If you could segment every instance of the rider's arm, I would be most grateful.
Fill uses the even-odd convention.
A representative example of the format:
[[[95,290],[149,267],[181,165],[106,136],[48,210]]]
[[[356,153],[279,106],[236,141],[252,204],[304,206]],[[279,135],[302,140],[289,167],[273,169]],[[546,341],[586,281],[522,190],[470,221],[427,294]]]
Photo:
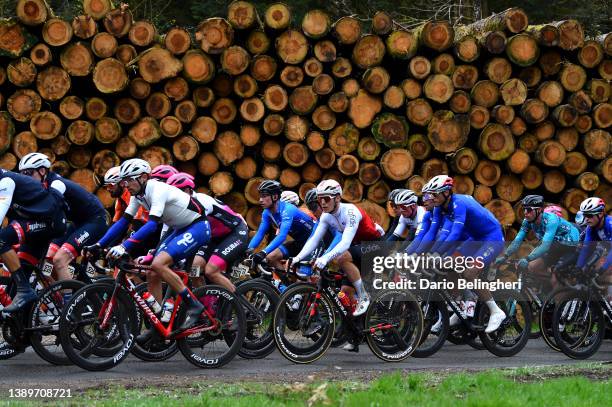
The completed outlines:
[[[270,226],[270,221],[269,219],[270,213],[268,209],[264,209],[262,216],[261,222],[258,229],[256,233],[252,238],[248,245],[248,249],[253,249],[259,246],[266,234]]]
[[[116,240],[120,237],[126,232],[133,217],[133,216],[126,213],[108,229],[105,234],[98,242],[99,246],[105,247]]]
[[[292,226],[295,213],[298,209],[291,205],[287,205],[281,214],[281,219],[278,233],[274,239],[263,249],[265,253],[270,253],[281,245],[286,240],[288,236]]]
[[[341,241],[342,237],[342,233],[336,230],[334,230],[334,235],[333,239],[328,247],[323,254],[326,254],[336,247],[339,242]]]
[[[534,260],[542,256],[549,251],[551,246],[553,242],[558,228],[560,224],[560,218],[557,216],[550,216],[547,220],[544,236],[542,237],[541,244],[537,247],[528,255],[526,259],[530,261]]]
[[[323,214],[320,219],[313,234],[309,237],[301,251],[294,257],[294,262],[298,262],[306,258],[316,249],[319,244],[323,239],[328,228],[326,218],[331,215],[327,214]]]
[[[394,233],[389,234],[386,239],[388,241],[396,241],[401,240],[406,230],[406,224],[403,220],[401,215],[400,214],[398,221],[398,222],[393,232]]]
[[[421,223],[418,225],[415,236],[414,238],[405,251],[407,254],[411,254],[415,252],[415,250],[420,244],[429,229],[431,224],[431,220],[432,212],[427,211],[424,216]]]
[[[436,251],[442,254],[446,253],[451,250],[454,242],[460,241],[465,225],[467,213],[467,206],[464,204],[459,204],[455,202],[453,204],[453,220],[452,225],[448,234],[443,240],[439,241],[436,245]]]
[[[13,195],[15,188],[15,183],[10,177],[4,177],[0,182],[0,223],[3,221],[10,208],[12,201]]]
[[[579,256],[576,265],[579,267],[584,267],[585,264],[588,257],[593,251],[594,245],[592,244],[593,238],[592,234],[593,232],[592,228],[587,226]]]
[[[526,237],[528,233],[528,224],[527,220],[523,220],[519,231],[516,236],[512,242],[505,251],[504,256],[508,257],[515,253],[519,248],[522,243]]]
[[[141,227],[131,236],[123,242],[123,246],[128,250],[132,249],[143,241],[156,231],[161,220],[158,216],[150,215],[148,221]]]
[[[349,208],[347,214],[348,216],[348,220],[344,230],[342,233],[342,237],[340,241],[332,250],[323,255],[320,259],[326,264],[349,249],[358,229],[362,217],[361,213],[353,208]]]
[[[413,253],[424,253],[428,252],[429,248],[435,243],[436,237],[438,233],[444,222],[444,218],[439,208],[434,208],[433,212],[431,216],[431,220],[430,225],[426,233],[425,233],[418,246],[413,249]]]

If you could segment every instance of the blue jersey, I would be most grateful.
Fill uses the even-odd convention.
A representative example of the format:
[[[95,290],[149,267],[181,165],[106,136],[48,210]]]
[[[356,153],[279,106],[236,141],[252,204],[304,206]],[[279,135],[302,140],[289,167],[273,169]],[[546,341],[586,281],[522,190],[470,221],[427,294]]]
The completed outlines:
[[[312,218],[292,204],[280,201],[277,204],[277,210],[274,214],[270,209],[264,209],[261,222],[256,234],[251,240],[248,247],[251,249],[257,247],[261,242],[271,226],[278,230],[278,234],[264,249],[265,253],[270,253],[284,242],[288,236],[299,242],[306,242],[311,234],[314,226]]]
[[[14,182],[14,188],[9,209],[7,214],[10,219],[20,218],[21,219],[43,219],[45,220],[54,218],[58,212],[63,212],[64,208],[64,200],[60,192],[54,189],[46,190],[40,182],[28,176],[0,169],[0,180],[8,178]]]
[[[539,225],[534,222],[530,222],[523,220],[520,230],[512,243],[507,249],[505,255],[510,256],[518,249],[530,230],[533,230],[538,240],[542,243],[527,256],[527,260],[531,261],[543,256],[550,248],[553,242],[561,243],[562,244],[572,246],[577,244],[579,240],[579,231],[575,226],[566,220],[552,213],[543,212],[541,216],[541,221]]]
[[[424,215],[413,240],[410,244],[405,251],[408,254],[419,253],[421,243],[428,232],[431,226],[432,218],[432,211],[427,211]]]
[[[56,173],[50,172],[47,177],[46,181],[48,185],[55,181],[60,181],[65,185],[66,189],[64,193],[64,198],[68,206],[67,215],[68,220],[72,221],[76,224],[79,224],[90,221],[94,218],[99,217],[105,218],[106,212],[97,197],[87,191],[80,185],[70,180],[65,179]]]
[[[580,253],[577,264],[580,268],[584,266],[588,257],[592,252],[594,248],[594,243],[588,244],[591,242],[605,241],[612,242],[612,216],[607,215],[604,219],[604,223],[602,228],[596,230],[587,225],[584,237],[584,243]],[[607,269],[612,265],[612,248],[610,244],[608,244],[608,251],[606,261],[603,267]]]

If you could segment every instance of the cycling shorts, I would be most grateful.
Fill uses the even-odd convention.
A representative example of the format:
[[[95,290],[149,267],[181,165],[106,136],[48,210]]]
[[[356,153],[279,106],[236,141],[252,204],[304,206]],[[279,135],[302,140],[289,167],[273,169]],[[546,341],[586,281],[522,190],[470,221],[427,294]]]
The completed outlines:
[[[504,236],[500,228],[500,231],[487,236],[480,241],[469,240],[465,242],[453,252],[465,257],[479,258],[484,265],[484,268],[488,268],[493,262],[504,250]]]
[[[52,241],[52,245],[57,245],[57,247],[71,255],[73,260],[78,257],[83,247],[97,242],[105,233],[107,229],[106,217],[96,217],[86,222],[78,225],[70,224],[66,231],[66,235]]]
[[[196,254],[198,249],[210,240],[211,233],[209,223],[204,219],[197,220],[191,224],[182,228],[172,231],[159,246],[158,253],[163,251],[169,254],[175,263],[181,260],[186,259]]]
[[[300,241],[295,240],[283,243],[278,249],[282,252],[284,258],[295,257],[301,250],[304,247],[305,241]]]
[[[197,255],[203,257],[208,263],[210,257],[214,255],[224,260],[227,265],[231,265],[239,256],[244,254],[248,246],[248,227],[245,223],[238,226],[228,234],[223,237],[219,243],[215,241],[210,241],[198,249]]]

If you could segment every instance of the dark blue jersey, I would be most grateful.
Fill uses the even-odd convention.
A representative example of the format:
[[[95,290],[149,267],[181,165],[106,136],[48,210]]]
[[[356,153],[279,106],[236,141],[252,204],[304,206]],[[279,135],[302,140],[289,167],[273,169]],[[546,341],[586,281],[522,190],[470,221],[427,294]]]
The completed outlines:
[[[54,189],[46,190],[40,182],[28,176],[0,169],[0,192],[6,192],[7,188],[13,189],[11,196],[1,199],[10,199],[10,205],[8,209],[7,216],[11,219],[51,219],[64,209],[64,200],[60,192]],[[3,185],[8,181],[10,186]]]
[[[50,172],[47,176],[46,181],[48,187],[53,181],[60,181],[65,185],[66,189],[64,193],[64,198],[68,206],[67,215],[68,220],[72,221],[77,224],[89,221],[96,217],[106,217],[106,212],[96,196],[86,190],[79,184],[64,178],[54,172]]]

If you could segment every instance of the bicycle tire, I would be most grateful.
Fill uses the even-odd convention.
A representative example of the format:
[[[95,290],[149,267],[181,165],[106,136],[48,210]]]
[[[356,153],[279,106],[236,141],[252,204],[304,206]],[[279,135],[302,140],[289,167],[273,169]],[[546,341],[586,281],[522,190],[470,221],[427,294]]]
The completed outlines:
[[[571,287],[560,287],[551,292],[543,302],[542,307],[538,316],[541,335],[545,343],[552,349],[558,352],[562,352],[555,340],[552,330],[552,322],[555,306],[554,300],[565,292],[573,290]]]
[[[304,330],[308,328],[313,321],[305,315],[307,309],[308,301],[304,301],[305,297],[309,299],[317,293],[317,288],[307,283],[296,283],[286,290],[281,297],[274,315],[273,325],[275,342],[281,354],[287,359],[298,364],[308,364],[320,359],[327,351],[331,345],[334,333],[335,321],[334,307],[330,299],[325,293],[321,293],[316,311],[321,325],[320,331],[306,337]],[[297,314],[297,325],[292,330],[299,336],[310,339],[313,343],[308,346],[299,348],[286,339],[285,328],[292,328],[288,322],[288,318],[294,316],[291,314]],[[297,310],[292,310],[290,302],[296,295],[301,295],[299,307]]]
[[[438,352],[442,347],[447,338],[449,330],[449,318],[446,303],[438,299],[439,300],[429,301],[429,306],[425,314],[423,313],[424,319],[422,336],[417,347],[412,354],[413,357],[420,358],[428,357]],[[433,326],[437,321],[441,321],[441,327],[437,333],[432,333],[431,330]],[[430,344],[425,344],[426,339],[432,334],[438,337]],[[423,303],[421,307],[423,308]]]

